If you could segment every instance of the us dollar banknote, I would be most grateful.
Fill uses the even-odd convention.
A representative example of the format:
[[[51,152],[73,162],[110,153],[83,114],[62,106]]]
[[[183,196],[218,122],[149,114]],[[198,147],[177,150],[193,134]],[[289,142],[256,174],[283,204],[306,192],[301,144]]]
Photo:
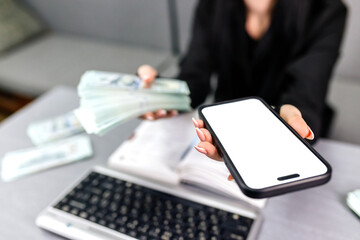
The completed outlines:
[[[92,156],[93,154],[90,138],[85,135],[80,135],[74,137],[54,142],[37,147],[30,148],[9,152],[5,154],[1,161],[1,176],[4,181],[11,181],[26,175],[42,171],[47,169],[66,164],[84,159]]]

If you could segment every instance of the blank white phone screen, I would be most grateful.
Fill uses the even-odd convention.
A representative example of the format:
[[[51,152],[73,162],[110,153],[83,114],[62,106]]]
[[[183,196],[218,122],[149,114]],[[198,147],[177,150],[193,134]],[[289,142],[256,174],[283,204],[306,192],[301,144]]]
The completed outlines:
[[[324,174],[327,172],[327,167],[264,105],[259,99],[249,99],[211,106],[202,109],[202,113],[217,137],[240,175],[247,186],[254,189],[260,189]],[[290,176],[295,174],[298,177],[283,180],[279,180],[278,177]]]

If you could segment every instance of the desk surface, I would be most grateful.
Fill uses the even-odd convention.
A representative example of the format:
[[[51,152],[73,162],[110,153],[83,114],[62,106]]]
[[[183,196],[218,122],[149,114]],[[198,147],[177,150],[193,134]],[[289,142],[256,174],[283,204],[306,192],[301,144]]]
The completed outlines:
[[[360,239],[360,222],[347,208],[345,202],[346,193],[360,187],[360,146],[356,146],[327,140],[322,140],[317,143],[316,148],[333,167],[333,176],[331,182],[323,186],[272,198],[268,202],[264,212],[264,222],[258,238],[259,240],[290,239],[294,240],[301,239]],[[136,120],[125,124],[103,137],[91,136],[95,154],[93,158],[26,177],[13,182],[7,183],[0,181],[0,238],[16,240],[31,239],[63,239],[58,236],[40,229],[35,224],[35,218],[55,197],[71,184],[88,169],[95,165],[105,165],[108,157],[132,132],[140,121]],[[78,104],[78,98],[74,89],[62,87],[58,87],[47,93],[31,104],[5,121],[0,126],[0,158],[8,151],[33,146],[26,135],[26,128],[29,123],[38,120],[59,115],[75,108]]]

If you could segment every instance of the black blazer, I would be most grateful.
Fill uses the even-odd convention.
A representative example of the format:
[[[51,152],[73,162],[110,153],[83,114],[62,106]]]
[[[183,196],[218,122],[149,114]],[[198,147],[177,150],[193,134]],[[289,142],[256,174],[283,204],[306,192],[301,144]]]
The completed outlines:
[[[305,119],[317,137],[320,131],[326,106],[325,99],[329,81],[335,61],[338,57],[346,16],[346,9],[340,0],[278,0],[274,8],[270,27],[259,41],[252,40],[248,35],[245,29],[245,6],[241,0],[200,0],[195,15],[192,38],[186,55],[181,62],[179,79],[187,81],[191,91],[192,106],[196,107],[204,101],[210,89],[210,75],[214,73],[218,75],[218,84],[215,93],[216,102],[248,96],[260,96],[268,103],[275,106],[280,106],[284,104],[291,104],[300,109]]]

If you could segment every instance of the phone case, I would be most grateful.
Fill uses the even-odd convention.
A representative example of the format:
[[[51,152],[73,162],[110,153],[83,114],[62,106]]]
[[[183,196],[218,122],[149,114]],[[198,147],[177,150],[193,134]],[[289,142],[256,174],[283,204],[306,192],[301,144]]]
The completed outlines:
[[[198,110],[199,116],[204,122],[205,126],[209,131],[212,135],[214,144],[223,160],[242,192],[246,195],[253,198],[265,198],[279,195],[312,187],[318,186],[326,183],[330,180],[332,171],[331,167],[319,153],[306,141],[289,125],[279,116],[272,107],[267,104],[264,100],[259,97],[247,97],[238,99],[210,104],[200,106]],[[253,98],[261,101],[267,108],[270,111],[299,139],[313,154],[319,158],[322,163],[326,166],[327,172],[324,174],[308,178],[294,181],[260,189],[253,189],[247,186],[235,167],[218,138],[205,117],[202,112],[203,109],[212,106],[239,101],[247,100]]]

